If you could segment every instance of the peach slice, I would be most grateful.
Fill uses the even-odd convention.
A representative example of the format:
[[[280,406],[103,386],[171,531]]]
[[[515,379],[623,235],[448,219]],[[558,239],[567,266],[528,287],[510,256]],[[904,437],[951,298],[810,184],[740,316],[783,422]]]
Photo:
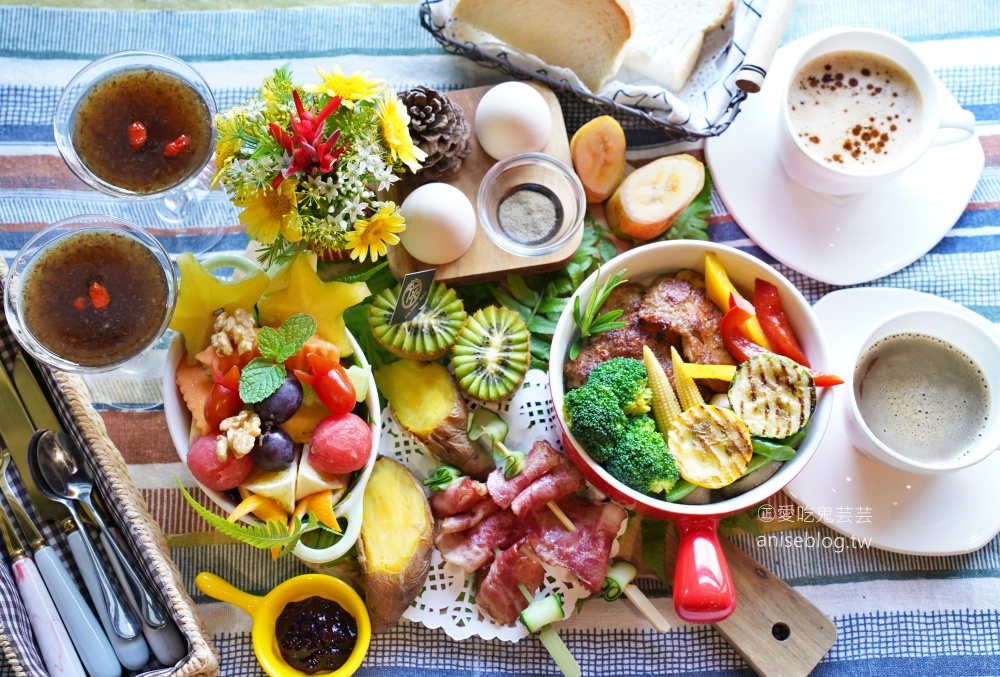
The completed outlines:
[[[623,181],[607,203],[605,209],[608,222],[612,228],[627,236],[640,240],[649,240],[663,234],[699,193],[704,185],[705,173],[703,164],[690,155],[683,154],[661,158],[636,170]]]
[[[580,179],[589,203],[599,203],[607,199],[623,180],[626,162],[626,140],[624,132],[618,121],[609,116],[601,116],[590,121],[578,129],[571,139],[570,148],[574,169]]]

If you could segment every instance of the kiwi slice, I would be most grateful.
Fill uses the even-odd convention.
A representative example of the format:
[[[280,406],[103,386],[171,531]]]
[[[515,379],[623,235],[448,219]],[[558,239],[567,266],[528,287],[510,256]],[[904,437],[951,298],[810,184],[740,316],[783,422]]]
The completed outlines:
[[[432,283],[425,305],[412,319],[393,325],[389,324],[401,286],[381,291],[369,306],[368,313],[369,322],[375,339],[392,353],[404,358],[425,361],[435,360],[446,354],[455,342],[458,334],[468,317],[462,302],[453,290],[440,283]]]
[[[461,388],[475,399],[490,401],[503,399],[515,391],[523,379],[529,367],[530,355],[530,333],[525,323],[516,312],[502,307],[489,306],[474,313],[460,332],[453,351],[452,362],[455,376]]]

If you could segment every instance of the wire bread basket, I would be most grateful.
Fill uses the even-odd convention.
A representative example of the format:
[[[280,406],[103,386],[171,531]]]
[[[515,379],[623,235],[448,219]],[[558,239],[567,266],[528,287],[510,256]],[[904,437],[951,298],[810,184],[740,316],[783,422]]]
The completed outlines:
[[[421,24],[448,53],[455,54],[518,79],[533,79],[546,85],[559,95],[570,133],[594,116],[594,108],[621,121],[629,136],[630,145],[648,146],[683,141],[691,142],[722,134],[734,120],[748,94],[758,90],[791,12],[794,0],[740,0],[721,28],[708,32],[698,64],[684,89],[675,94],[640,78],[633,80],[626,68],[597,92],[589,91],[569,70],[548,66],[532,55],[525,54],[502,43],[468,39],[468,34],[457,28],[452,16],[455,0],[422,0],[419,12]]]

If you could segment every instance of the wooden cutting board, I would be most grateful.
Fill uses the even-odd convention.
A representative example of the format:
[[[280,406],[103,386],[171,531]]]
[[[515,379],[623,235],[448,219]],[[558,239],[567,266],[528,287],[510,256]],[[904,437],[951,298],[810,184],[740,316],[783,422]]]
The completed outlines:
[[[837,628],[827,616],[804,597],[721,535],[720,541],[729,565],[737,595],[736,609],[730,617],[714,626],[758,674],[768,677],[795,677],[808,675],[832,647],[837,637]],[[664,570],[672,572],[675,564],[678,540],[674,529],[667,529]]]
[[[483,230],[478,223],[472,245],[464,255],[452,263],[437,266],[435,281],[459,284],[501,278],[508,273],[524,274],[544,272],[562,267],[572,258],[582,239],[582,229],[562,248],[546,256],[524,257],[512,254],[496,246]],[[458,188],[469,198],[475,210],[477,206],[477,193],[482,179],[496,161],[484,152],[473,133],[470,139],[471,151],[458,172],[441,180]],[[548,144],[541,150],[572,167],[566,128],[558,98],[547,88],[535,83],[527,83],[539,91],[549,106],[552,122],[552,131]],[[388,257],[392,274],[399,280],[407,273],[435,267],[419,261],[408,254],[402,246],[390,247]],[[468,121],[472,125],[477,105],[490,86],[446,93],[450,100],[462,108]],[[393,198],[399,205],[414,186],[396,184]]]

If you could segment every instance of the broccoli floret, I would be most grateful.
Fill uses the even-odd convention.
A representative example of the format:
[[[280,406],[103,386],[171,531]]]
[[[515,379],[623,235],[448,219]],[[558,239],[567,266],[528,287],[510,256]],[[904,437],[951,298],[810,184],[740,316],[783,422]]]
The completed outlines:
[[[564,412],[571,432],[595,461],[603,462],[614,449],[626,426],[627,420],[614,393],[604,385],[589,385],[570,391],[564,398]]]
[[[602,385],[611,389],[617,398],[620,405],[626,414],[631,415],[644,414],[650,410],[651,392],[647,385],[647,372],[642,360],[625,357],[616,357],[601,363],[592,370],[588,378],[587,385]]]
[[[653,419],[647,416],[638,416],[630,419],[613,452],[606,461],[606,468],[610,474],[627,486],[642,493],[653,494],[670,491],[680,476],[674,460],[661,433],[657,431]]]

